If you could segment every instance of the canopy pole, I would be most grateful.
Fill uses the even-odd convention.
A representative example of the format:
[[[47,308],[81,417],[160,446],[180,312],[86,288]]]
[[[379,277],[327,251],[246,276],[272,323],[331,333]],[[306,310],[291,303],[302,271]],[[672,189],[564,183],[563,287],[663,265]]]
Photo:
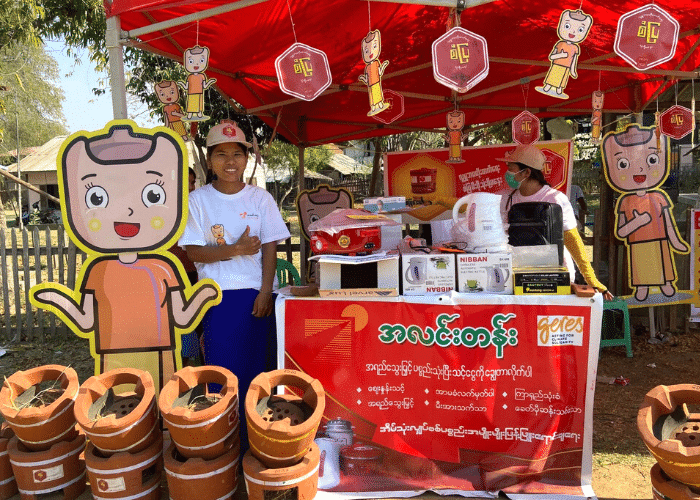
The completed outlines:
[[[306,242],[303,231],[300,231],[300,273],[302,284],[306,285],[307,268],[308,264]],[[298,181],[297,197],[304,188],[304,179],[305,173],[304,158],[305,146],[298,146],[299,156],[299,161]],[[301,228],[301,214],[297,214],[299,223]],[[300,127],[302,122],[300,119]]]
[[[113,114],[115,119],[127,119],[126,93],[124,71],[123,50],[120,41],[120,34],[121,28],[119,16],[113,16],[106,19],[106,46],[108,50],[109,60],[109,69],[110,85],[112,94]]]

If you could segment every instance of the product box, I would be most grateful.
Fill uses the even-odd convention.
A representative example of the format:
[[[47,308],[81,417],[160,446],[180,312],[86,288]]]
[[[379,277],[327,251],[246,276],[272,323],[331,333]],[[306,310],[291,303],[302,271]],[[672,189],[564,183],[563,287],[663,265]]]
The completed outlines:
[[[458,291],[464,293],[473,293],[482,292],[496,294],[513,294],[513,280],[512,257],[510,253],[483,253],[475,254],[468,253],[464,254],[457,254],[457,275]]]
[[[397,249],[403,238],[402,233],[401,218],[401,214],[392,214],[388,213],[383,215],[399,223],[398,225],[384,225],[380,226],[381,234],[381,250],[387,252]]]
[[[406,207],[406,198],[402,196],[398,196],[396,197],[377,197],[364,199],[363,205],[364,209],[373,213],[385,212],[402,209]]]
[[[397,296],[399,291],[399,254],[379,253],[363,256],[323,255],[310,258],[318,261],[318,271],[319,293],[321,297],[380,297]]]
[[[402,295],[424,295],[442,293],[448,293],[456,289],[455,264],[455,254],[411,252],[401,254],[401,271]]]
[[[519,268],[514,269],[515,291],[515,295],[567,295],[571,294],[571,285],[569,273],[567,267],[551,267],[547,268],[543,267]]]

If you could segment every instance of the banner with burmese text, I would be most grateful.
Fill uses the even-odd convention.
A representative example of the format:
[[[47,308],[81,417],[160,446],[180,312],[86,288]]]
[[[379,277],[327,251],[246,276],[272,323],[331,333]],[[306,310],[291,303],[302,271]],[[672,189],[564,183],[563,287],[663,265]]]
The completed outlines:
[[[496,160],[515,149],[517,144],[471,147],[462,147],[463,163],[448,163],[450,149],[420,150],[388,153],[384,154],[384,196],[404,196],[408,199],[434,202],[447,198],[461,197],[474,192],[502,193],[512,191],[505,182],[504,177],[507,166],[505,162]],[[573,159],[572,142],[568,140],[537,141],[533,145],[541,149],[546,158],[544,173],[545,178],[550,185],[568,195],[571,182]]]
[[[417,297],[357,301],[289,298],[277,300],[278,334],[284,349],[279,361],[287,368],[300,370],[320,380],[326,392],[326,408],[316,441],[322,449],[319,498],[349,498],[371,498],[410,496],[429,490],[477,495],[500,490],[527,498],[546,498],[546,494],[590,497],[592,410],[602,311],[600,295],[591,300],[569,296],[529,297],[485,295],[477,299],[456,294],[439,298]]]

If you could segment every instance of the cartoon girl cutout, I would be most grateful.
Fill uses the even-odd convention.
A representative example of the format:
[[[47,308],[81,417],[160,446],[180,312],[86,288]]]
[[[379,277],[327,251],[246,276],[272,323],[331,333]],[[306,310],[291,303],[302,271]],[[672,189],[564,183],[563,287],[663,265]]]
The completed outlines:
[[[387,60],[380,62],[379,57],[381,50],[381,35],[379,30],[375,30],[369,32],[362,41],[362,56],[366,66],[363,74],[358,77],[358,80],[367,85],[370,106],[370,110],[366,116],[373,116],[389,108],[389,104],[384,99],[381,82],[381,78],[389,61]]]
[[[635,298],[640,302],[646,300],[651,286],[658,286],[665,297],[673,297],[677,292],[675,282],[677,278],[672,250],[684,254],[689,251],[689,247],[678,232],[672,212],[672,204],[665,191],[659,189],[669,173],[668,146],[665,136],[658,146],[654,128],[631,124],[622,132],[609,132],[603,139],[602,148],[606,179],[611,187],[622,194],[616,204],[617,221],[615,231],[617,239],[626,241],[630,266],[630,286],[635,289]]]
[[[157,96],[159,100],[163,105],[162,109],[164,116],[165,126],[172,129],[186,142],[191,139],[182,120],[185,116],[179,102],[180,95],[176,82],[167,80],[164,80],[157,83],[154,87]]]
[[[460,110],[455,110],[447,113],[447,129],[446,138],[449,148],[449,158],[446,163],[463,163],[464,161],[462,157],[462,142],[465,136],[462,132],[465,121],[465,113]]]
[[[215,78],[208,78],[204,72],[207,69],[209,61],[209,47],[196,46],[186,49],[184,53],[184,66],[188,74],[186,82],[177,82],[187,94],[186,103],[186,111],[187,115],[185,119],[189,121],[204,121],[210,118],[203,114],[204,106],[204,91],[217,81]]]
[[[179,333],[190,331],[208,308],[220,301],[221,294],[216,284],[209,279],[190,286],[181,263],[166,250],[176,241],[186,222],[186,152],[180,137],[167,128],[140,129],[130,120],[111,121],[102,131],[74,134],[65,141],[58,155],[58,176],[64,222],[72,240],[89,255],[73,291],[57,283],[43,283],[32,288],[31,301],[35,306],[53,311],[79,336],[89,339],[97,374],[121,367],[131,367],[149,371],[159,389],[181,365]]]
[[[551,64],[544,81],[544,85],[535,87],[538,92],[561,99],[568,99],[568,95],[562,91],[567,87],[569,76],[575,79],[578,77],[577,64],[580,48],[578,44],[587,37],[593,22],[592,16],[586,14],[580,10],[564,10],[561,14],[557,30],[559,40],[554,46],[549,56]]]

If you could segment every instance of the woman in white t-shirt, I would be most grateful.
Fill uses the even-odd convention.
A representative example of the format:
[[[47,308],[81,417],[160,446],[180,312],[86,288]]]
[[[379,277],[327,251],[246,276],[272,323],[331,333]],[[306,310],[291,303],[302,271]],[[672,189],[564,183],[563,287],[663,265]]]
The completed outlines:
[[[574,276],[572,258],[576,263],[584,278],[589,285],[601,292],[606,300],[612,300],[613,297],[604,285],[598,281],[590,264],[586,257],[584,246],[577,228],[577,221],[569,199],[565,194],[549,186],[546,181],[542,172],[546,159],[540,149],[532,145],[519,145],[504,157],[496,160],[507,162],[508,169],[505,174],[505,179],[512,192],[501,197],[501,212],[504,223],[508,220],[507,214],[513,204],[527,202],[545,202],[557,204],[562,208],[563,220],[564,244],[566,248],[565,257],[572,277]]]
[[[260,373],[274,368],[276,356],[276,328],[274,314],[276,259],[276,243],[291,236],[272,196],[262,188],[245,184],[242,179],[251,145],[240,128],[233,122],[224,122],[212,127],[207,136],[207,162],[214,175],[212,183],[192,192],[189,197],[189,213],[187,225],[178,244],[186,249],[189,260],[195,263],[199,279],[210,278],[218,283],[222,291],[222,301],[207,312],[203,320],[203,343],[205,363],[226,367],[238,377],[240,412],[242,416],[245,396],[252,379]],[[240,419],[242,452],[247,448],[247,436],[245,430],[245,419]]]

